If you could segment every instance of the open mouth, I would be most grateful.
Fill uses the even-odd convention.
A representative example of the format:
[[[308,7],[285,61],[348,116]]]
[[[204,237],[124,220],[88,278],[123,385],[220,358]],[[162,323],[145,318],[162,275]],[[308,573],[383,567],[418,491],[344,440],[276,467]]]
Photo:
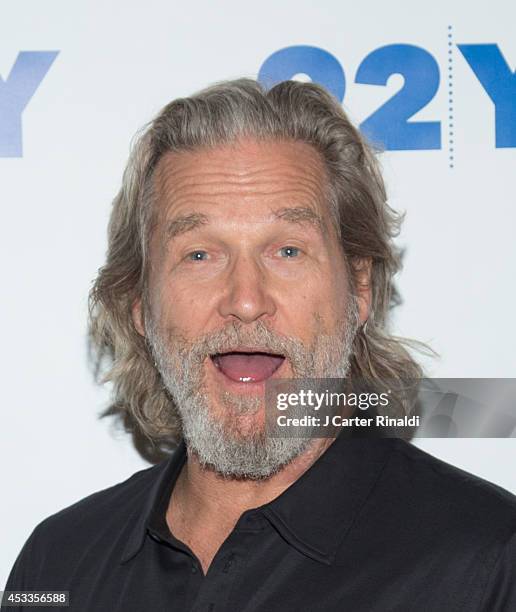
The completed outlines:
[[[212,361],[217,369],[228,378],[234,382],[249,383],[259,383],[269,378],[277,371],[286,358],[282,355],[259,351],[245,350],[236,350],[230,352],[218,353],[211,356]]]

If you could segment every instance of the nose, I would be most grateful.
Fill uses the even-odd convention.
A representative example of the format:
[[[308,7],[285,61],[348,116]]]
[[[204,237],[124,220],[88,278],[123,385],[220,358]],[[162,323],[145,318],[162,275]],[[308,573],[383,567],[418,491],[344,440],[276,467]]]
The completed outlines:
[[[257,320],[274,316],[276,309],[275,303],[269,291],[266,273],[255,258],[251,255],[240,255],[235,260],[228,273],[218,306],[219,313],[223,318],[237,319],[244,323],[251,323]]]

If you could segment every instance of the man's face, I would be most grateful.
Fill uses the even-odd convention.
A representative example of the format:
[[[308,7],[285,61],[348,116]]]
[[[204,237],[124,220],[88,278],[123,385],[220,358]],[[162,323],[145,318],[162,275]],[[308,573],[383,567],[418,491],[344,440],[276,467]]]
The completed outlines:
[[[306,448],[308,440],[264,440],[264,384],[269,378],[334,377],[346,376],[353,337],[359,322],[366,319],[369,294],[362,291],[355,300],[350,294],[348,276],[343,253],[330,219],[330,211],[324,194],[325,170],[318,152],[307,144],[291,142],[259,142],[248,140],[214,149],[165,154],[155,172],[157,222],[150,243],[150,267],[145,307],[137,301],[132,312],[136,327],[147,339],[164,382],[175,400],[182,419],[185,440],[203,462],[226,474],[260,477],[269,475]]]

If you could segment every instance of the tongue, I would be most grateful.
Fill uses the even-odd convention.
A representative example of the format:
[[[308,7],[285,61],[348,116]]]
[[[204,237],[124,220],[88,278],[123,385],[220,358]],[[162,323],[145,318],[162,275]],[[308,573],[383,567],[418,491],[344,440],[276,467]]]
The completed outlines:
[[[229,353],[222,355],[217,355],[214,359],[215,363],[224,374],[233,381],[242,382],[260,382],[270,377],[279,368],[285,357],[271,355],[263,353]]]

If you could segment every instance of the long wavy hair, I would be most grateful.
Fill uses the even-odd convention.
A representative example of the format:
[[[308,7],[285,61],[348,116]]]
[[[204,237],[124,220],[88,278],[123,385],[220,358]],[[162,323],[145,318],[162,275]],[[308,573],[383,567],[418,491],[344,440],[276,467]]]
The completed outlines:
[[[314,147],[324,159],[328,178],[327,193],[333,220],[347,260],[353,287],[359,261],[371,260],[372,304],[367,324],[359,329],[355,337],[350,366],[350,377],[370,381],[418,379],[424,373],[407,348],[432,351],[421,343],[388,334],[388,313],[400,300],[392,279],[401,267],[401,253],[392,241],[399,233],[402,216],[388,206],[385,187],[374,151],[352,124],[339,104],[326,90],[316,84],[285,81],[267,90],[254,80],[240,79],[218,83],[190,97],[173,100],[136,136],[123,177],[122,185],[114,200],[108,230],[107,263],[100,269],[89,295],[89,334],[97,378],[113,385],[112,401],[103,415],[116,415],[133,437],[139,452],[151,461],[159,460],[174,448],[181,439],[180,421],[174,403],[163,384],[145,340],[135,329],[131,313],[133,303],[146,295],[149,237],[154,219],[153,192],[153,173],[162,155],[169,151],[178,152],[222,145],[244,138],[301,141]]]

